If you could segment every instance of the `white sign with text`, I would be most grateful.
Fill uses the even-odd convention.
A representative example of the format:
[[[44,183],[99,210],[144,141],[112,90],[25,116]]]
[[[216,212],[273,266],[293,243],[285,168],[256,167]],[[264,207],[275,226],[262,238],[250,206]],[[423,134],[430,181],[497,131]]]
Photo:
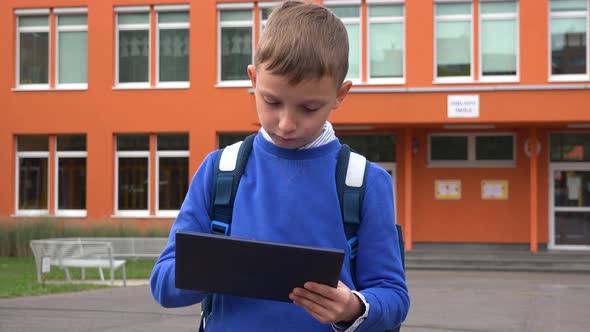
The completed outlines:
[[[448,118],[479,118],[479,95],[448,95],[447,109],[448,111]]]

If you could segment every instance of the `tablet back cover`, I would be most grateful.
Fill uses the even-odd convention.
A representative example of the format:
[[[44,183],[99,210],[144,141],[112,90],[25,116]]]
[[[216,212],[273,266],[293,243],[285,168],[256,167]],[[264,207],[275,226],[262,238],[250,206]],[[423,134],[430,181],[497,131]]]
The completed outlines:
[[[300,246],[235,238],[211,234],[180,231],[176,233],[176,268],[175,283],[177,288],[279,301],[290,302],[289,293],[296,287],[303,287],[305,282],[312,281],[336,287],[338,282],[344,256],[343,250]]]

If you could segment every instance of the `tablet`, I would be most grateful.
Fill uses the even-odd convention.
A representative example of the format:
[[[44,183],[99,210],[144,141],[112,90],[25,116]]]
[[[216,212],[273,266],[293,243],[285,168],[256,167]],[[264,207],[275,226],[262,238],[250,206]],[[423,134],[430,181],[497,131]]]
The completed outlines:
[[[336,287],[338,283],[344,257],[344,250],[322,248],[236,238],[220,235],[183,231],[176,232],[175,284],[177,288],[278,301],[291,302],[289,295],[294,288],[303,286],[305,282],[311,281]]]

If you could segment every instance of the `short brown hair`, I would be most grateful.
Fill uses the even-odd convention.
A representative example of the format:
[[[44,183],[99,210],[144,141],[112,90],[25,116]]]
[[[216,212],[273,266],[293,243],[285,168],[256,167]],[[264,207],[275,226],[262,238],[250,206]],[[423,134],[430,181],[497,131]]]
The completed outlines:
[[[348,71],[348,58],[349,48],[347,31],[342,21],[326,8],[316,4],[297,1],[287,1],[272,11],[259,41],[255,56],[255,66],[265,65],[265,69],[276,75],[283,75],[289,78],[290,84],[297,84],[308,79],[320,79],[325,76],[330,76],[334,78],[340,87]]]

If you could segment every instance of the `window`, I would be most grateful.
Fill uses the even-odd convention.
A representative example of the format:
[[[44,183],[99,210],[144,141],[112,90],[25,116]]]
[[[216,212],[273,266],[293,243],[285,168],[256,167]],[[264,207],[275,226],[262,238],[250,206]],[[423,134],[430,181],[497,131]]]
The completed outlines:
[[[157,137],[157,177],[156,182],[158,186],[156,189],[157,197],[157,202],[156,215],[176,216],[183,202],[189,186],[188,177],[189,173],[188,166],[188,159],[189,155],[188,146],[188,135],[184,134],[159,134]]]
[[[259,18],[260,16],[260,33],[261,35],[263,31],[269,16],[272,11],[273,8],[281,5],[281,2],[260,2],[258,5],[260,9]]]
[[[49,22],[49,9],[41,9],[37,10],[16,10],[17,20],[17,70],[16,75],[17,87],[34,89],[36,88],[45,89],[49,88],[49,35],[50,31]]]
[[[117,22],[117,84],[123,86],[149,86],[150,68],[149,64],[150,56],[150,19],[149,6],[142,6],[140,7],[117,7]]]
[[[19,9],[15,10],[17,22],[17,56],[16,85],[17,89],[27,89],[31,90],[56,88],[61,89],[87,89],[87,8],[82,7],[70,8],[38,9]],[[52,16],[55,20],[55,25],[50,25]],[[50,52],[54,53],[55,57],[50,57]]]
[[[551,150],[550,152],[551,156],[551,161],[556,162],[590,162],[590,134],[586,133],[579,133],[573,134],[552,134],[550,138]]]
[[[253,62],[253,4],[218,4],[218,53],[220,57],[218,60],[218,80],[220,83],[240,85],[249,85],[250,83],[247,73],[247,66]]]
[[[157,80],[157,85],[164,86],[186,86],[189,81],[189,27],[190,29],[188,6],[156,6],[157,16],[157,41],[158,45]]]
[[[435,134],[429,135],[429,166],[436,167],[516,167],[515,144],[515,134],[509,134],[494,133],[486,134],[456,134]]]
[[[180,209],[188,190],[189,182],[189,167],[188,134],[118,134],[116,138],[116,165],[115,216],[126,217],[143,217],[150,216],[154,210],[155,215],[161,217],[175,217]],[[151,156],[155,156],[155,163],[152,162]],[[154,187],[149,186],[152,182],[156,183]],[[156,191],[152,196],[152,189]]]
[[[56,215],[61,216],[69,216],[86,217],[86,176],[87,172],[86,165],[86,135],[57,135],[56,140],[56,167],[57,171],[56,176]]]
[[[56,77],[57,87],[72,87],[87,88],[87,19],[86,8],[73,8],[71,9],[55,9],[57,30],[56,64],[57,64]]]
[[[471,2],[459,3],[454,2],[444,3],[435,3],[435,48],[436,54],[435,77],[437,81],[444,82],[453,82],[469,80],[473,80],[472,63],[472,6]]]
[[[368,9],[369,21],[368,26],[369,76],[369,80],[376,82],[380,80],[390,81],[399,79],[399,83],[403,83],[404,71],[404,7],[403,5],[371,5]]]
[[[396,162],[396,147],[395,136],[391,135],[375,134],[371,134],[367,135],[363,134],[341,134],[337,136],[341,143],[349,145],[353,150],[364,156],[369,160],[375,162]]]
[[[49,143],[47,135],[23,135],[17,137],[16,141],[17,147],[16,163],[17,167],[16,186],[17,189],[16,210],[17,215],[39,215],[48,213],[48,169]]]
[[[116,55],[116,86],[122,88],[148,88],[152,87],[175,88],[189,88],[190,37],[190,24],[189,5],[159,5],[157,6],[133,6],[115,7],[117,24],[116,25],[117,36]],[[152,59],[152,23],[156,27],[155,44],[155,60]],[[152,61],[155,61],[155,83],[151,75]],[[156,14],[151,16],[152,9]]]
[[[355,81],[361,81],[361,30],[360,7],[359,5],[349,6],[340,6],[330,5],[329,0],[324,2],[327,6],[335,15],[341,19],[347,29],[349,42],[349,69],[346,78]]]
[[[480,2],[480,76],[481,80],[501,81],[507,78],[514,80],[518,72],[517,56],[518,42],[517,2],[513,1],[506,1],[498,2]]]
[[[550,0],[550,79],[555,80],[587,80],[589,71],[588,64],[588,0],[572,0],[562,1]]]
[[[239,141],[243,141],[247,136],[251,134],[252,133],[219,133],[218,136],[218,148],[223,148]]]
[[[136,216],[149,215],[148,205],[149,199],[149,156],[150,152],[149,141],[149,135],[133,134],[125,134],[116,136],[116,177],[115,214],[123,216],[128,215]]]

